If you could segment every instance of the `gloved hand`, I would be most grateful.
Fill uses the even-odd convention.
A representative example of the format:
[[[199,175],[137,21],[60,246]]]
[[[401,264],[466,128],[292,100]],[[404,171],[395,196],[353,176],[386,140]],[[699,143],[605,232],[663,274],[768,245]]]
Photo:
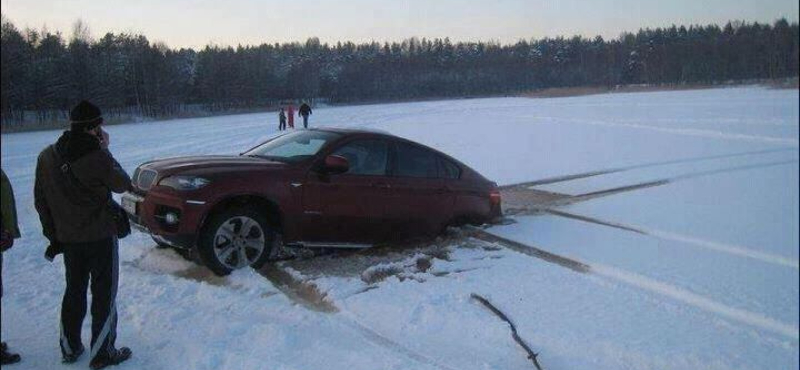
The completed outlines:
[[[14,239],[9,232],[8,232],[4,230],[0,231],[0,247],[2,251],[3,252],[4,252],[12,247],[14,243]]]
[[[57,255],[63,253],[63,247],[59,244],[61,243],[53,242],[51,240],[51,244],[47,247],[45,254],[45,258],[49,261],[52,262]]]

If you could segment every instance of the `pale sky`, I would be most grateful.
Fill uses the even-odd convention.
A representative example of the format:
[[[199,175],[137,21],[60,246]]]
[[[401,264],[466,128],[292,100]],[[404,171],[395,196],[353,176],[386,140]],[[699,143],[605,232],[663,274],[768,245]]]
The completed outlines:
[[[798,20],[798,0],[490,0],[226,0],[0,0],[3,15],[20,28],[59,30],[69,37],[73,22],[80,18],[88,24],[93,37],[100,37],[107,32],[132,32],[144,34],[150,41],[161,41],[172,47],[192,47],[198,49],[208,44],[229,45],[303,41],[310,37],[318,37],[322,42],[351,41],[399,41],[414,36],[421,38],[449,37],[454,41],[497,41],[511,43],[521,39],[577,35],[616,38],[623,31],[635,31],[643,27],[716,23],[721,24],[729,20],[772,22],[782,16],[793,22]]]

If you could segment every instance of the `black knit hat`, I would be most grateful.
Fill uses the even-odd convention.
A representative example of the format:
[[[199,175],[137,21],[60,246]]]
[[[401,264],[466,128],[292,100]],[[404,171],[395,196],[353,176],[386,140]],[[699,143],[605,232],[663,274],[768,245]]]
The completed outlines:
[[[83,100],[76,105],[70,112],[70,123],[72,129],[91,129],[101,124],[103,121],[101,110],[93,104],[87,101]]]

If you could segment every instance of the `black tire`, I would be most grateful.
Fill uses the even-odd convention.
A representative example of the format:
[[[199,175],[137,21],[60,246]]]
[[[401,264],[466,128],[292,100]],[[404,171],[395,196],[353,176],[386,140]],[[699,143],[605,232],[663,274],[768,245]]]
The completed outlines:
[[[197,246],[200,259],[211,271],[220,276],[224,276],[236,269],[248,266],[259,269],[267,262],[271,254],[277,235],[274,227],[268,220],[265,214],[250,206],[243,206],[228,209],[211,216],[200,234]],[[253,247],[261,245],[263,239],[263,246],[260,252]],[[223,257],[227,254],[227,258]]]

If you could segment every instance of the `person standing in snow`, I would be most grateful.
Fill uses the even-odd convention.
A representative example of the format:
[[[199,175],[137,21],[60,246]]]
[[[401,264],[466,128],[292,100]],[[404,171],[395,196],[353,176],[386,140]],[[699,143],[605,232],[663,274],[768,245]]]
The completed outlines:
[[[57,249],[63,250],[66,276],[66,288],[61,307],[61,320],[60,345],[63,363],[74,363],[85,352],[81,339],[81,329],[87,306],[87,287],[91,280],[92,308],[90,367],[97,370],[130,359],[131,351],[128,347],[115,348],[117,319],[116,300],[119,266],[117,233],[114,211],[111,207],[111,192],[121,193],[131,188],[131,180],[108,150],[109,136],[101,127],[103,120],[100,109],[87,101],[81,101],[70,112],[70,130],[64,132],[56,143],[45,148],[38,157],[34,187],[35,206],[40,218],[43,233]]]
[[[304,101],[300,107],[299,106],[298,112],[301,117],[302,115],[304,128],[308,129],[308,119],[310,114],[311,116],[312,112],[311,107],[305,102]]]
[[[294,108],[292,104],[289,104],[287,109],[288,121],[289,128],[295,129],[294,128],[294,115],[295,113]]]
[[[0,168],[0,207],[3,209],[0,215],[2,228],[0,231],[0,245],[2,252],[0,252],[0,297],[2,297],[2,272],[3,254],[14,245],[14,239],[21,237],[18,228],[14,194],[9,180],[4,172]],[[1,345],[0,364],[5,365],[16,363],[21,360],[20,355],[8,352],[8,345],[4,342],[0,341]]]
[[[281,131],[286,130],[286,120],[287,118],[283,107],[281,107],[279,114],[279,131]]]

